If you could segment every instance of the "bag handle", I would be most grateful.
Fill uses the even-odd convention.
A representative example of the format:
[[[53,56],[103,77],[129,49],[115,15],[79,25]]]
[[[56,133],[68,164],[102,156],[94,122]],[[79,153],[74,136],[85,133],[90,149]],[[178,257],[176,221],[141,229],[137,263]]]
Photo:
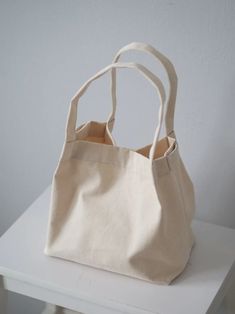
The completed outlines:
[[[66,141],[68,142],[76,140],[76,129],[77,111],[77,107],[79,100],[92,82],[102,76],[107,72],[113,69],[120,68],[125,68],[136,69],[154,86],[157,91],[159,95],[160,101],[160,105],[158,115],[158,124],[155,133],[153,143],[150,150],[149,155],[150,160],[153,160],[162,125],[164,109],[165,97],[165,90],[159,78],[156,76],[144,66],[140,64],[134,63],[114,63],[109,65],[97,73],[84,83],[82,86],[72,99],[71,101],[70,108],[67,121],[66,134]]]
[[[156,59],[160,61],[166,71],[168,79],[169,85],[169,95],[167,101],[165,119],[165,123],[166,131],[167,135],[170,135],[174,137],[174,118],[175,106],[177,90],[177,75],[173,65],[169,59],[157,50],[152,46],[144,43],[138,42],[133,42],[121,48],[114,57],[113,62],[114,63],[118,62],[121,55],[123,53],[130,50],[136,50],[149,53],[149,54],[153,55]],[[108,125],[110,130],[112,130],[115,117],[116,109],[116,70],[114,67],[111,72],[111,86],[112,102],[113,106],[112,111],[108,119]]]

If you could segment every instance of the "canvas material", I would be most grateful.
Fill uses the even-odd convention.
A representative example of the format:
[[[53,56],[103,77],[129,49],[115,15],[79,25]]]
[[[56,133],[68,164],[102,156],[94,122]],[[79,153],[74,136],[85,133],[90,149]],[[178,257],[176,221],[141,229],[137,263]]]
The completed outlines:
[[[193,185],[180,158],[178,145],[172,129],[164,139],[159,140],[160,129],[162,125],[165,99],[164,89],[160,81],[156,76],[141,65],[130,63],[114,63],[102,70],[85,83],[72,100],[68,117],[66,133],[66,139],[58,165],[53,178],[47,240],[45,248],[45,254],[133,277],[162,284],[168,284],[183,271],[188,261],[194,240],[191,228],[191,223],[195,208]],[[89,121],[76,129],[77,103],[88,87],[91,82],[107,72],[122,67],[135,68],[145,76],[154,86],[158,91],[161,103],[158,119],[158,126],[155,133],[153,143],[136,151],[116,145],[111,133],[115,116],[115,109],[111,113],[107,122]],[[168,126],[173,126],[168,119]],[[169,107],[169,96],[166,103]],[[111,93],[115,97],[114,88]]]

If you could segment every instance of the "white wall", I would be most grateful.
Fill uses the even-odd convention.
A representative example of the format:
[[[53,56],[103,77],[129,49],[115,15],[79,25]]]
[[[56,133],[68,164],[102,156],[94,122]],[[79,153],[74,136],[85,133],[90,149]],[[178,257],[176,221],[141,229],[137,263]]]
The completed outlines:
[[[197,199],[197,218],[235,228],[235,119],[235,2],[231,0],[169,1],[151,0],[133,1],[112,1],[108,0],[88,1],[69,0],[13,1],[9,0],[0,2],[0,138],[1,146],[0,169],[0,194],[1,206],[0,233],[4,232],[26,208],[49,184],[59,156],[64,136],[64,130],[69,101],[80,85],[91,75],[110,62],[117,49],[131,41],[141,41],[148,42],[167,55],[175,65],[179,79],[179,86],[176,111],[176,129],[182,156],[195,184]],[[118,88],[119,96],[117,121],[114,133],[119,145],[138,147],[151,142],[156,122],[158,104],[153,89],[140,76],[132,71],[120,70]],[[95,83],[81,102],[79,114],[79,122],[90,119],[105,120],[111,107],[109,91],[109,76],[99,82]],[[138,53],[127,53],[122,60],[134,59],[143,62],[157,72],[163,73],[151,57]],[[20,310],[20,303],[17,299],[10,304],[17,302],[18,314]],[[34,313],[38,312],[40,307],[35,306]]]

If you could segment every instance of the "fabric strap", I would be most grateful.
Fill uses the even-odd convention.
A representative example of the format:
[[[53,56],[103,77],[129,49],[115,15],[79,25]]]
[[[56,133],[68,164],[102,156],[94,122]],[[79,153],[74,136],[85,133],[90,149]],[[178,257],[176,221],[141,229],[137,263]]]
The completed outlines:
[[[123,53],[130,50],[136,50],[149,53],[155,57],[163,66],[166,71],[168,79],[169,85],[169,93],[167,101],[165,119],[165,123],[166,131],[167,135],[174,135],[174,118],[175,106],[177,90],[177,75],[173,65],[168,58],[154,48],[150,45],[143,43],[138,42],[134,42],[125,46],[118,51],[113,60],[113,64],[114,63],[118,62],[121,55]],[[116,102],[116,70],[114,67],[111,72],[111,86],[112,102],[113,108],[112,106],[112,111],[108,119],[109,130],[112,130],[115,117],[117,100]]]
[[[71,101],[70,108],[67,121],[66,134],[66,140],[67,142],[71,141],[76,140],[76,131],[77,111],[77,107],[79,100],[92,82],[102,76],[107,72],[117,68],[126,68],[135,69],[139,71],[154,87],[157,91],[160,99],[160,105],[158,113],[158,124],[154,136],[153,143],[150,150],[149,156],[150,160],[153,160],[162,125],[163,119],[165,99],[165,90],[160,79],[145,67],[143,65],[135,63],[114,63],[109,65],[87,80],[79,90],[74,96]],[[112,112],[110,116],[112,118]]]

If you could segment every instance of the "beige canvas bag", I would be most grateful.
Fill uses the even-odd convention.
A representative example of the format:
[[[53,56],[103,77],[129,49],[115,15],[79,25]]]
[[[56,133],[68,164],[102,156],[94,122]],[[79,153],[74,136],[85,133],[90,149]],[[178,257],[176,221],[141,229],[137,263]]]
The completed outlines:
[[[194,242],[191,227],[191,223],[194,212],[194,195],[193,186],[180,157],[178,146],[173,129],[175,101],[176,97],[177,79],[174,68],[168,59],[149,45],[138,43],[133,43],[121,49],[116,56],[113,64],[109,65],[87,81],[72,99],[67,122],[66,137],[61,157],[53,178],[47,240],[45,250],[46,254],[76,262],[145,280],[163,284],[168,284],[183,271],[187,263]],[[153,86],[157,90],[161,104],[159,110],[158,123],[152,144],[136,150],[121,147],[116,145],[111,133],[115,117],[116,107],[116,68],[128,68],[135,69],[143,75]],[[112,88],[113,108],[107,122],[89,121],[76,129],[77,106],[80,99],[91,83],[110,70],[112,74]],[[165,102],[165,91],[160,79],[142,65],[134,63],[117,63],[121,53],[130,49],[135,49],[148,52],[157,58],[165,68],[169,79],[169,96]],[[163,121],[164,109],[166,103],[165,123],[166,127],[166,136],[159,141],[159,136]]]

